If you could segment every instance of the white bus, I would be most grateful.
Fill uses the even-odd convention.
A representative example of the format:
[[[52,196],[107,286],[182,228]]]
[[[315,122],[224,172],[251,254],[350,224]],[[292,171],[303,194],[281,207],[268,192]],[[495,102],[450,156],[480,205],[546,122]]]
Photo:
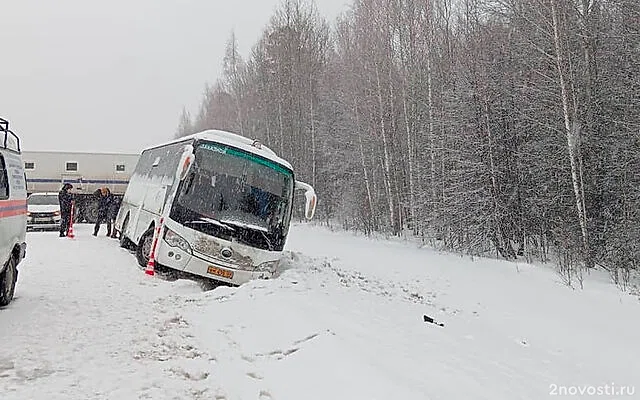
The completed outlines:
[[[209,130],[146,149],[141,154],[126,191],[115,224],[120,234],[121,247],[134,247],[140,266],[147,266],[156,227],[163,226],[155,250],[157,269],[167,269],[178,275],[195,275],[238,286],[252,279],[267,279],[273,277],[280,261],[289,229],[293,209],[294,189],[303,190],[305,195],[305,218],[313,219],[317,199],[314,189],[308,184],[295,180],[293,167],[267,147],[256,141],[225,131]]]

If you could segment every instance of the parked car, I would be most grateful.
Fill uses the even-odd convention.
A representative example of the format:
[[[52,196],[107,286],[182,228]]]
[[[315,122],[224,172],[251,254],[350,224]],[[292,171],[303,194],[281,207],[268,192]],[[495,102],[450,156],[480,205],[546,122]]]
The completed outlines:
[[[27,230],[56,230],[60,228],[61,218],[60,207],[57,193],[34,193],[29,196],[27,200]]]
[[[13,299],[18,275],[18,266],[26,254],[26,215],[27,211],[26,202],[26,184],[21,153],[19,137],[9,129],[9,121],[0,118],[0,307],[8,305]]]

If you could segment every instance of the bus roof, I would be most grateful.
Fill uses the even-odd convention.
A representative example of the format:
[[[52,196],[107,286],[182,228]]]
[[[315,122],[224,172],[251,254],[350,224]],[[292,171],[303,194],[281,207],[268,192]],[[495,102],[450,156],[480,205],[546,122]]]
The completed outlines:
[[[268,159],[284,166],[293,171],[291,164],[277,155],[273,150],[257,141],[240,135],[225,131],[219,130],[207,130],[178,138],[162,144],[148,147],[143,150],[147,150],[185,141],[196,140],[205,140],[214,142],[235,147],[245,151]]]

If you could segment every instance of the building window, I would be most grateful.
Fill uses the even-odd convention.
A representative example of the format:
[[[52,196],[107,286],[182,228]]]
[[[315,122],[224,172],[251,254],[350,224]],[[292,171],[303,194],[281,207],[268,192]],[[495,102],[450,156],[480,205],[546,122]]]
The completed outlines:
[[[25,162],[24,165],[24,169],[27,170],[34,170],[35,168],[35,163],[33,162]]]
[[[116,172],[125,172],[125,164],[118,164],[115,166]]]
[[[78,171],[78,163],[76,162],[66,162],[66,166],[65,170],[67,171],[71,171],[75,172]]]
[[[9,198],[9,183],[7,171],[5,165],[4,158],[0,154],[0,200],[4,200]]]

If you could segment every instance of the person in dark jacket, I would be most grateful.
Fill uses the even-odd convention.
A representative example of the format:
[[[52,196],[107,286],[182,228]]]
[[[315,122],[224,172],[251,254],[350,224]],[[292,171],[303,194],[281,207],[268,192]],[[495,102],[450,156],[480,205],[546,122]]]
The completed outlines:
[[[121,198],[113,196],[113,199],[110,206],[108,214],[108,230],[107,235],[113,238],[117,238],[117,231],[115,227],[115,221],[117,217],[121,203]],[[111,232],[109,232],[109,223],[111,226]]]
[[[107,222],[107,236],[110,236],[111,232],[111,222],[108,217],[109,213],[110,207],[113,201],[113,196],[108,188],[104,188],[100,189],[100,196],[98,202],[98,216],[94,227],[94,231],[93,235],[97,236],[102,222]]]
[[[71,217],[73,195],[68,191],[74,187],[69,183],[65,183],[61,189],[58,195],[61,216],[60,231],[59,237],[66,237],[69,226]]]

